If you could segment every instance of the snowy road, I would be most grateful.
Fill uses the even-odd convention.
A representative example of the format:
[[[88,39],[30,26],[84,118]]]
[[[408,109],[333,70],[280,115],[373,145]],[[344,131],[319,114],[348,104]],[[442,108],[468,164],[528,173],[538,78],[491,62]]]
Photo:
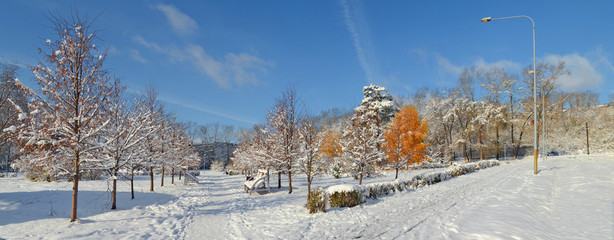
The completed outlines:
[[[70,191],[70,183],[31,183],[9,178],[0,179],[0,238],[14,239],[27,238],[74,239],[318,239],[603,239],[614,239],[614,154],[593,156],[562,156],[540,161],[540,174],[533,175],[531,159],[504,162],[500,165],[412,191],[406,191],[368,202],[353,208],[333,208],[324,213],[309,215],[303,206],[306,195],[306,186],[302,176],[296,175],[293,194],[287,194],[287,186],[263,196],[249,196],[242,191],[243,176],[227,176],[213,172],[206,172],[200,176],[201,184],[194,186],[175,185],[156,188],[155,194],[147,192],[148,183],[145,177],[137,182],[137,198],[131,201],[125,184],[120,186],[119,209],[114,211],[108,210],[105,181],[83,181],[79,207],[80,223],[68,223]],[[314,184],[318,187],[357,182],[350,178],[336,179],[326,177],[315,180]],[[377,181],[391,181],[393,174],[373,179],[367,179],[367,183]],[[403,172],[401,178],[409,178],[422,172]]]

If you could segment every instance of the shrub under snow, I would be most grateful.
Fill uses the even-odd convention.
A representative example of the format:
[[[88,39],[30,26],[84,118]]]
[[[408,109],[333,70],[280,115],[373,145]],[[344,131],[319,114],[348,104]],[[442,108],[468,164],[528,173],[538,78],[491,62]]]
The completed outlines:
[[[306,207],[311,214],[321,212],[325,212],[327,200],[327,195],[325,191],[321,188],[318,189],[310,192],[310,197],[307,203],[306,202]]]
[[[418,175],[409,180],[396,180],[391,182],[375,183],[368,184],[363,186],[359,185],[337,185],[329,187],[326,192],[329,199],[330,207],[352,207],[360,204],[364,202],[368,199],[375,199],[381,196],[403,191],[405,188],[416,189],[423,186],[435,184],[449,179],[453,177],[459,176],[473,172],[477,170],[499,165],[499,160],[485,160],[477,162],[464,164],[454,164],[443,171],[439,172],[431,172]]]

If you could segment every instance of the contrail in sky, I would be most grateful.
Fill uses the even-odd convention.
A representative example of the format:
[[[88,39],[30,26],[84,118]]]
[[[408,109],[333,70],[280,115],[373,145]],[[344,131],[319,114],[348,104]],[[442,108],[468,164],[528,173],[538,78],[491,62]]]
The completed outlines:
[[[343,9],[343,14],[344,20],[352,39],[357,55],[357,57],[361,67],[365,73],[367,83],[377,83],[377,79],[379,75],[377,67],[374,60],[374,55],[370,40],[370,36],[363,10],[362,5],[360,1],[354,1],[340,0],[340,3]]]

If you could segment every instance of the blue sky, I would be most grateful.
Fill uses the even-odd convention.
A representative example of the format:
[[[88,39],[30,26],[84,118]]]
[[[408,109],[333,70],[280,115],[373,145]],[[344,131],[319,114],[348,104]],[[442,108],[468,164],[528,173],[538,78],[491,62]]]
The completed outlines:
[[[73,8],[90,16],[100,15],[94,26],[101,39],[96,45],[108,48],[110,54],[104,66],[122,80],[131,92],[141,92],[151,81],[157,86],[160,98],[168,110],[177,114],[180,121],[192,121],[202,124],[215,122],[242,127],[265,121],[267,111],[288,85],[295,85],[300,98],[312,114],[335,107],[350,109],[360,103],[362,86],[372,83],[383,85],[393,94],[410,95],[419,87],[446,88],[454,85],[463,67],[496,65],[516,74],[532,62],[531,22],[527,19],[513,19],[481,23],[480,18],[528,15],[536,22],[537,61],[565,60],[572,75],[560,81],[561,88],[569,91],[589,89],[601,94],[600,103],[607,103],[609,94],[614,93],[614,30],[614,4],[610,1],[326,1],[43,1],[20,1],[6,0],[0,10],[0,62],[27,65],[36,64],[41,58],[37,51],[46,39],[55,37],[46,16],[53,11],[67,16]],[[33,75],[23,68],[19,77],[27,83]]]

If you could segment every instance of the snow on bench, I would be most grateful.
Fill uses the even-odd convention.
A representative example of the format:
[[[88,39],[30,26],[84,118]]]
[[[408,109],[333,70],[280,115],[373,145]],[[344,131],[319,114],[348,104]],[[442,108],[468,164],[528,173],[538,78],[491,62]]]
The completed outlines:
[[[187,172],[187,170],[185,176],[184,180],[184,184],[187,185],[194,184],[198,184],[199,182],[199,181],[195,175],[191,172]]]
[[[251,195],[254,191],[259,194],[263,194],[271,192],[266,183],[268,179],[267,172],[266,170],[258,170],[258,174],[257,174],[256,178],[249,178],[248,176],[248,180],[244,183],[244,187],[245,191]]]

